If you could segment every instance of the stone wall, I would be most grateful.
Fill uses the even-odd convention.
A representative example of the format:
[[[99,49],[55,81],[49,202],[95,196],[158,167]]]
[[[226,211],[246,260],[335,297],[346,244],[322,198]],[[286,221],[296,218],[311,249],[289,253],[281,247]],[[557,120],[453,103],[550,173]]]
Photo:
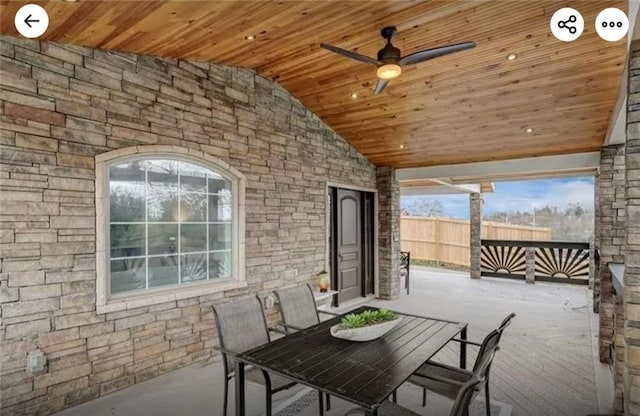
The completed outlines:
[[[598,278],[594,283],[594,295],[599,297],[600,330],[599,341],[599,350],[600,360],[604,362],[611,362],[611,348],[614,343],[614,325],[615,303],[611,274],[607,266],[611,262],[624,263],[626,226],[625,219],[625,190],[624,186],[625,168],[624,145],[604,147],[601,152],[599,175],[597,183],[598,207],[596,220],[599,237],[598,246],[600,256]]]
[[[379,286],[379,296],[383,299],[395,299],[399,297],[401,286],[399,273],[400,259],[400,187],[395,175],[395,169],[388,167],[380,167],[377,171],[377,181],[379,193],[378,221],[379,229],[379,276],[381,276]]]
[[[627,225],[624,286],[625,291],[622,306],[623,327],[619,329],[622,331],[624,348],[623,385],[624,415],[640,415],[640,41],[634,41],[631,45],[629,68],[629,89],[627,115],[627,133],[625,154],[626,178],[626,215]]]
[[[249,293],[264,293],[282,285],[308,280],[326,266],[326,182],[375,188],[380,178],[372,164],[277,84],[256,75],[254,71],[195,62],[133,55],[59,44],[4,37],[0,39],[0,85],[2,225],[0,229],[2,325],[0,329],[0,349],[2,414],[45,414],[89,400],[197,361],[210,358],[217,342],[208,305]],[[95,225],[95,155],[126,147],[145,144],[171,145],[198,150],[223,160],[246,176],[246,275],[249,289],[241,289],[104,314],[96,314]],[[47,354],[48,366],[43,374],[31,375],[26,370],[27,352],[39,348]],[[384,193],[392,191],[393,208],[384,208],[395,216],[397,186],[382,181],[381,207],[388,207]],[[398,244],[397,225],[389,223],[392,245]],[[395,286],[381,283],[382,293],[397,293]]]
[[[602,362],[613,364],[616,383],[615,400],[615,406],[618,411],[622,411],[622,389],[624,350],[622,307],[621,298],[614,295],[611,274],[608,267],[609,263],[624,263],[625,259],[626,224],[625,177],[625,149],[624,145],[602,147],[601,152],[599,174],[597,178],[595,192],[597,196],[596,211],[596,245],[599,253],[598,274],[594,281],[593,290],[594,302],[597,306],[599,315],[599,357]]]

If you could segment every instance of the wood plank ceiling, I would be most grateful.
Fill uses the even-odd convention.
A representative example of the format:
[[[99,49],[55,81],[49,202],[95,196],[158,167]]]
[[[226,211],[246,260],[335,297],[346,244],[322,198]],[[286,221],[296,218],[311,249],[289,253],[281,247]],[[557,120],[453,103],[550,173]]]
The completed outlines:
[[[625,40],[610,44],[599,38],[594,29],[596,13],[609,6],[626,10],[626,1],[608,0],[557,1],[553,0],[435,1],[289,1],[269,2],[247,1],[80,1],[76,3],[38,1],[50,14],[50,26],[43,39],[138,53],[199,60],[255,68],[261,75],[277,80],[378,166],[412,167],[561,154],[598,150],[602,144],[615,101],[625,58]],[[374,67],[337,56],[318,47],[322,41],[372,56],[384,45],[378,30],[387,25],[397,25],[399,32],[393,43],[406,54],[421,49],[465,41],[476,41],[477,48],[406,68],[399,79],[393,80],[381,96],[373,96],[372,90],[376,80]],[[550,34],[549,21],[554,11],[569,4],[584,15],[585,31],[577,41],[564,44]],[[0,1],[0,33],[16,35],[12,17],[23,1]],[[519,55],[515,61],[506,61],[509,52]],[[251,41],[244,39],[251,34],[257,38]]]

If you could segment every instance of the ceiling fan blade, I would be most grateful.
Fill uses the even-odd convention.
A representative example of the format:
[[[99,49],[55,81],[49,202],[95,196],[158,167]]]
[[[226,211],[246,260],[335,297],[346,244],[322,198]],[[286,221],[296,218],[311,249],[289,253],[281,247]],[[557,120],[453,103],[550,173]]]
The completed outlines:
[[[383,79],[378,79],[374,92],[374,95],[379,95],[387,85],[389,82],[389,80]]]
[[[379,62],[375,59],[362,55],[356,52],[350,51],[325,43],[321,43],[320,46],[325,49],[344,56],[358,61],[375,65],[379,65]]]
[[[455,52],[473,48],[476,46],[475,42],[465,42],[463,43],[457,44],[425,50],[410,54],[400,59],[398,63],[401,65],[408,65],[417,63]]]

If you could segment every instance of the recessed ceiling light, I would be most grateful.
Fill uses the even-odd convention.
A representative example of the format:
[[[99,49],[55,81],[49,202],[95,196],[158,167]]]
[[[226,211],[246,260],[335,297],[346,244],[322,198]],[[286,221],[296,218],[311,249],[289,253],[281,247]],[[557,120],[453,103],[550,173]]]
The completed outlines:
[[[534,129],[530,127],[529,127],[525,129],[525,132],[530,134],[533,133]]]
[[[357,99],[358,98],[358,94],[357,92],[353,92],[351,95],[352,100],[353,99]]]
[[[400,147],[400,149],[404,149],[405,145],[403,144],[401,144]]]
[[[506,58],[508,61],[512,61],[516,60],[516,59],[518,55],[515,53],[511,53],[509,54],[508,54]]]
[[[255,40],[256,36],[254,35],[247,35],[246,37],[245,35],[245,40],[250,40],[248,41]]]

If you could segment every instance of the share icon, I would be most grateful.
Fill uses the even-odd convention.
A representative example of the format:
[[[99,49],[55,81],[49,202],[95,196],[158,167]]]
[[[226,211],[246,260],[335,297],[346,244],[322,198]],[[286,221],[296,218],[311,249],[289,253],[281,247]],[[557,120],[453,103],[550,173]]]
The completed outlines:
[[[577,19],[575,15],[571,15],[567,20],[563,21],[562,20],[558,22],[558,27],[562,29],[567,29],[571,34],[575,34],[577,30],[576,26],[570,25],[568,24],[571,23],[576,23]]]

